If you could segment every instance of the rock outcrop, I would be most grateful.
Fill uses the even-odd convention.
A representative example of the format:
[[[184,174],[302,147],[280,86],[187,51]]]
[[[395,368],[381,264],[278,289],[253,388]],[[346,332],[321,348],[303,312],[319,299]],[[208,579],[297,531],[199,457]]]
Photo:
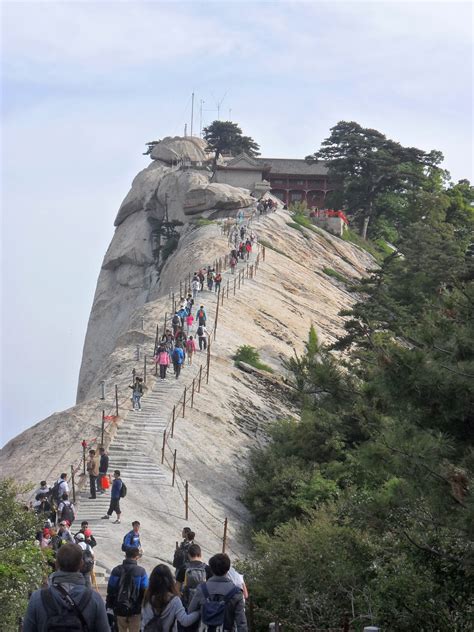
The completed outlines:
[[[145,304],[151,296],[157,296],[163,286],[161,282],[166,239],[159,231],[165,221],[176,224],[173,229],[175,242],[195,227],[190,222],[214,213],[248,207],[254,202],[248,191],[227,185],[210,183],[210,156],[205,150],[206,144],[202,139],[196,138],[167,137],[155,145],[151,154],[153,161],[134,178],[131,188],[120,207],[115,222],[116,230],[103,262],[98,281],[85,340],[76,402],[82,402],[99,379],[98,369],[104,358],[113,350],[114,342],[127,328],[135,310]],[[173,282],[168,279],[167,291]]]

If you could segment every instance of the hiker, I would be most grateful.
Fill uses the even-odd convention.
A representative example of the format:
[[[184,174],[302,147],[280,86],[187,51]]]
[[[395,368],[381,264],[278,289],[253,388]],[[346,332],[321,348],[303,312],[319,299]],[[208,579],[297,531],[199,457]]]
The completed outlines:
[[[220,290],[221,285],[222,281],[222,277],[221,273],[217,273],[214,279],[215,286],[215,291],[217,294]]]
[[[185,355],[183,350],[178,343],[172,353],[172,359],[176,380],[179,377],[184,360]]]
[[[235,270],[237,263],[237,258],[233,256],[232,256],[230,260],[230,262],[231,274],[235,274]]]
[[[208,626],[222,626],[225,631],[237,630],[237,632],[248,632],[243,593],[227,576],[231,565],[229,557],[225,554],[217,554],[210,558],[209,563],[213,576],[205,583],[199,585],[188,609],[189,614],[201,610],[201,623]],[[215,599],[216,595],[219,600],[225,604],[219,616],[215,611]],[[218,598],[223,596],[223,601]]]
[[[197,297],[197,295],[201,288],[201,283],[196,273],[195,272],[195,276],[193,278],[191,283],[192,297],[195,300]]]
[[[57,507],[64,492],[65,493],[69,494],[69,487],[67,481],[67,473],[61,473],[59,478],[54,484],[51,490],[51,499],[57,509]]]
[[[109,457],[106,452],[104,447],[100,447],[99,450],[100,457],[98,477],[97,488],[98,492],[102,494],[106,492],[103,485],[103,478],[106,477],[109,465]]]
[[[69,499],[69,495],[66,493],[64,493],[58,506],[57,513],[57,517],[61,524],[63,520],[69,522],[69,527],[74,522],[76,515],[75,508],[73,504]]]
[[[49,495],[45,493],[40,492],[35,496],[35,500],[33,504],[33,508],[34,512],[38,515],[43,514],[51,518],[53,517],[53,513],[51,504],[49,500]]]
[[[87,629],[92,632],[110,632],[106,611],[102,598],[98,593],[89,589],[85,585],[85,580],[80,571],[82,560],[82,551],[80,547],[74,544],[68,544],[61,547],[57,554],[56,563],[57,570],[48,577],[48,587],[34,591],[30,598],[23,624],[23,632],[42,632],[47,629],[82,630]],[[85,626],[82,623],[76,611],[81,611]]]
[[[245,235],[246,231],[245,227],[243,226],[241,226],[240,231],[240,236],[241,240],[244,240]]]
[[[191,293],[188,293],[187,296],[187,307],[190,313],[194,305],[194,300]]]
[[[252,244],[250,240],[248,239],[245,244],[246,257],[248,261],[252,250]]]
[[[173,560],[173,566],[176,570],[176,574],[189,560],[188,551],[190,546],[194,543],[195,533],[188,527],[184,527],[182,531],[182,537],[183,539],[174,553]]]
[[[49,497],[51,493],[51,489],[50,486],[48,486],[46,481],[42,481],[40,482],[40,486],[35,492],[35,497],[36,497],[40,494],[42,494],[47,497]],[[38,498],[35,499],[38,500]]]
[[[192,365],[193,361],[193,357],[196,351],[196,345],[195,340],[192,335],[191,335],[187,341],[186,342],[186,352],[188,360],[188,365]]]
[[[106,515],[101,518],[104,519],[110,519],[110,517],[115,510],[117,517],[113,524],[120,524],[121,511],[120,506],[120,499],[125,497],[127,489],[120,477],[120,470],[114,470],[114,480],[112,485],[110,505]]]
[[[194,322],[194,317],[191,312],[186,316],[185,322],[186,320],[186,330],[189,335],[190,328],[191,329]]]
[[[184,347],[187,337],[183,330],[179,329],[175,337],[175,343],[179,344],[182,347]]]
[[[138,565],[139,551],[137,547],[132,547],[127,550],[123,563],[113,568],[108,581],[106,603],[107,609],[112,609],[116,617],[119,632],[139,632],[141,621],[141,607],[148,584],[148,577],[145,569]]]
[[[206,325],[207,317],[206,310],[205,310],[203,305],[202,304],[198,310],[197,309],[196,316],[197,324],[205,326]]]
[[[131,410],[136,410],[141,411],[141,398],[143,394],[144,385],[143,384],[143,379],[137,376],[136,376],[133,384],[128,387],[132,389],[132,395],[133,409]]]
[[[172,324],[173,335],[176,335],[177,330],[181,325],[181,319],[177,312],[175,312],[172,318],[171,324]]]
[[[176,575],[177,586],[181,593],[181,598],[183,605],[187,610],[194,596],[199,585],[205,582],[211,577],[212,573],[210,567],[202,561],[201,547],[197,544],[191,544],[188,550],[189,561],[179,569]],[[192,632],[199,629],[199,623],[198,625],[186,629]],[[178,625],[179,631],[181,629]]]
[[[122,549],[125,553],[129,550],[133,548],[137,548],[139,550],[140,558],[143,553],[140,538],[140,521],[132,521],[132,530],[127,533],[123,538]]]
[[[80,546],[83,553],[83,562],[81,568],[81,572],[84,576],[87,587],[92,588],[91,574],[93,570],[94,566],[94,554],[90,545],[86,543],[84,533],[79,532],[75,537],[75,540],[78,546]]]
[[[166,371],[170,363],[170,358],[168,352],[164,346],[160,346],[157,354],[155,358],[156,363],[159,365],[160,374],[160,378],[163,382],[166,378]]]
[[[200,351],[208,349],[207,348],[207,339],[210,335],[208,331],[204,325],[199,325],[197,329],[197,333],[199,345],[199,349]]]
[[[84,534],[85,538],[85,542],[91,546],[91,548],[95,547],[97,544],[95,537],[92,535],[92,531],[89,527],[89,523],[86,519],[81,522],[81,527],[79,531],[73,536],[77,539],[77,537],[80,533]]]
[[[91,449],[89,452],[89,458],[87,462],[87,472],[89,476],[90,492],[89,499],[96,499],[97,484],[97,480],[99,475],[99,464],[97,459],[95,450]]]
[[[187,614],[179,596],[178,590],[170,570],[168,566],[164,564],[158,564],[153,570],[150,576],[149,586],[145,594],[142,611],[142,630],[145,632],[170,632],[175,629],[175,621],[184,626],[188,626],[199,621],[200,615],[198,611],[191,614]]]
[[[57,533],[58,539],[57,544],[58,548],[68,543],[73,544],[75,543],[74,538],[70,530],[70,526],[68,520],[64,520],[59,523],[59,527]]]
[[[198,276],[200,283],[200,290],[202,290],[204,286],[204,281],[205,275],[203,271],[204,270],[199,270],[198,275]]]
[[[241,242],[239,245],[239,256],[243,261],[245,254],[245,246],[244,242]]]
[[[208,267],[207,276],[207,285],[208,291],[212,291],[213,287],[214,279],[214,271],[209,268]]]

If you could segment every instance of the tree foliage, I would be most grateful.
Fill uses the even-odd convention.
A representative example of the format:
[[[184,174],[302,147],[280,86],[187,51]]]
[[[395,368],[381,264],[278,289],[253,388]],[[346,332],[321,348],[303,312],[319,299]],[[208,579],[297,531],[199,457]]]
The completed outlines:
[[[224,121],[216,120],[203,130],[203,136],[207,143],[207,151],[214,153],[213,168],[215,170],[219,157],[225,152],[229,152],[234,155],[244,152],[251,156],[258,156],[260,147],[251,137],[243,135],[241,128],[237,124],[230,121]]]
[[[1,626],[2,630],[16,630],[18,626],[18,620],[25,612],[30,592],[38,588],[48,573],[47,559],[45,554],[34,544],[37,530],[41,526],[36,515],[33,514],[17,500],[17,494],[22,491],[9,479],[0,480],[0,601],[2,605]]]
[[[440,192],[415,190],[409,215],[414,220],[400,230],[399,251],[386,258],[380,269],[360,284],[364,298],[346,313],[345,332],[331,348],[321,345],[311,328],[304,355],[287,361],[295,396],[301,407],[300,419],[276,423],[268,447],[253,452],[243,497],[253,515],[256,530],[255,552],[245,568],[255,601],[259,630],[275,619],[286,623],[286,630],[313,630],[339,626],[346,612],[355,628],[372,623],[394,632],[415,630],[464,631],[471,629],[474,610],[474,505],[472,493],[474,462],[474,264],[468,254],[473,224],[472,187],[465,181]]]
[[[320,150],[307,157],[307,161],[316,160],[328,161],[329,172],[342,186],[335,202],[344,205],[351,217],[357,221],[361,220],[361,233],[365,239],[370,222],[378,218],[382,220],[378,226],[371,227],[375,233],[382,232],[384,221],[389,220],[389,226],[397,227],[405,223],[412,195],[416,191],[425,189],[431,191],[439,187],[445,174],[439,166],[444,156],[438,151],[425,152],[413,147],[405,147],[374,129],[364,128],[356,122],[341,121],[331,129],[331,134],[322,144]]]

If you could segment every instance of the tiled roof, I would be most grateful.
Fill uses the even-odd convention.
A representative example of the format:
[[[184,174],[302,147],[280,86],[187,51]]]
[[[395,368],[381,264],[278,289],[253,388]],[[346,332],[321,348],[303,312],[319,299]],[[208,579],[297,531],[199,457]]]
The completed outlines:
[[[259,162],[266,171],[265,167],[271,167],[270,171],[271,175],[283,174],[292,175],[306,175],[310,176],[319,175],[328,175],[328,169],[325,162],[320,161],[309,164],[303,159],[291,159],[269,158],[255,158],[254,160]]]

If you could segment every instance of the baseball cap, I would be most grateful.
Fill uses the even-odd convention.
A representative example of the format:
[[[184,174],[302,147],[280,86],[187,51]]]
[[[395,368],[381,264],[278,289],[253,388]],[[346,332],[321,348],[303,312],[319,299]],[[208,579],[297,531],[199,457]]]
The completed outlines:
[[[84,541],[85,539],[85,535],[82,533],[78,533],[75,537],[77,541]]]

